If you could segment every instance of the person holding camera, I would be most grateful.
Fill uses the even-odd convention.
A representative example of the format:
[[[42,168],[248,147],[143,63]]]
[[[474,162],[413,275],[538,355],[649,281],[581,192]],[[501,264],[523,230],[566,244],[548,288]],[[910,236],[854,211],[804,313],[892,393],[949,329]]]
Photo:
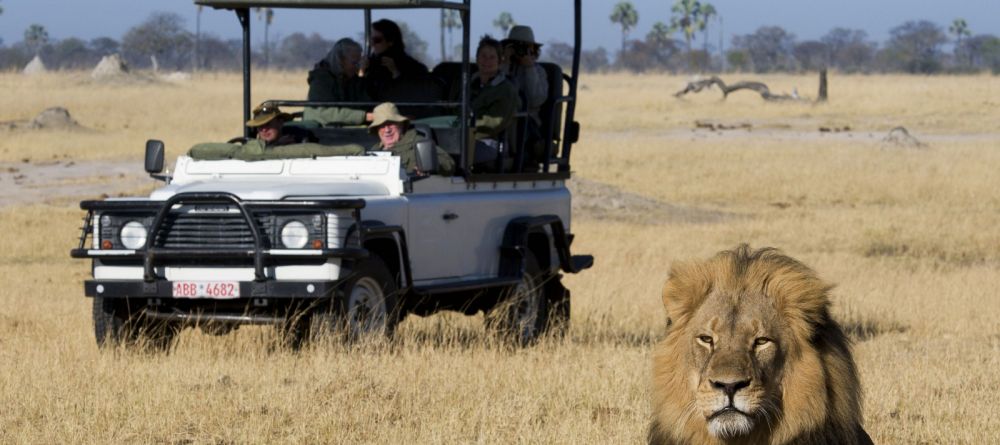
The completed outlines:
[[[502,42],[506,64],[503,69],[507,76],[518,88],[526,102],[527,111],[536,126],[541,124],[539,112],[541,105],[547,100],[549,88],[545,70],[536,62],[540,53],[541,44],[535,42],[533,31],[529,26],[518,25],[511,28],[507,38]]]
[[[401,30],[395,22],[387,19],[382,19],[372,23],[370,38],[371,54],[366,60],[362,70],[367,87],[369,96],[376,100],[388,99],[383,95],[393,84],[409,79],[421,78],[428,75],[428,70],[426,66],[406,53]]]

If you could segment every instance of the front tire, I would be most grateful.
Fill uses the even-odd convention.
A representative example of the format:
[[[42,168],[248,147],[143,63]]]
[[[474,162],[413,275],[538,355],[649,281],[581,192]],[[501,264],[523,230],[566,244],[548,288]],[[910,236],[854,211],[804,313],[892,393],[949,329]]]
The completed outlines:
[[[342,289],[336,293],[329,308],[314,315],[314,328],[320,333],[328,333],[341,334],[346,341],[353,342],[368,338],[375,339],[391,337],[394,333],[399,320],[397,305],[399,291],[396,279],[385,264],[380,258],[374,257],[357,262],[352,269]]]
[[[94,297],[92,315],[94,326],[96,343],[100,349],[112,348],[120,346],[131,347],[144,346],[154,350],[169,350],[172,346],[175,338],[180,330],[179,326],[170,322],[149,319],[132,310],[125,299],[109,299],[101,297]]]

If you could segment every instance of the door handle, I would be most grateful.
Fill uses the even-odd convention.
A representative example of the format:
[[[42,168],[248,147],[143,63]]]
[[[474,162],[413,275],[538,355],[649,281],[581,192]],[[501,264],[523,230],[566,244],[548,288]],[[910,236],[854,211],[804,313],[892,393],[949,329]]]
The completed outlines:
[[[458,218],[458,215],[449,211],[442,215],[442,218],[446,221],[450,221]]]

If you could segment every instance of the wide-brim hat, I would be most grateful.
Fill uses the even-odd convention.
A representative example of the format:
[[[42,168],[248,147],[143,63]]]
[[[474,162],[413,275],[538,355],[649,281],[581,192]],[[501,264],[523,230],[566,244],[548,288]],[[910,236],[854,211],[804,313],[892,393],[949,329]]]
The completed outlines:
[[[512,42],[519,42],[533,44],[541,48],[542,44],[535,41],[533,31],[531,27],[523,25],[516,25],[511,28],[507,38],[502,41],[502,44],[506,44]]]
[[[286,121],[292,119],[292,115],[281,111],[277,106],[270,103],[264,103],[254,109],[252,113],[252,118],[245,123],[249,127],[259,127],[267,124],[277,118]]]
[[[390,102],[385,102],[375,107],[373,111],[373,118],[372,122],[369,126],[369,133],[376,133],[378,128],[387,123],[397,123],[404,124],[409,122],[408,118],[400,114],[396,105]]]

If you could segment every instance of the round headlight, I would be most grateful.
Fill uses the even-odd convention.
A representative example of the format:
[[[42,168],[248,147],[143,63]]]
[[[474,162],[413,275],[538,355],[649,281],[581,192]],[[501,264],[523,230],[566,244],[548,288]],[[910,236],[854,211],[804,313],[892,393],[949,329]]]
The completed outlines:
[[[302,222],[296,221],[290,221],[283,226],[281,230],[281,242],[285,247],[297,249],[302,248],[307,244],[309,237],[309,233],[307,228]]]
[[[147,239],[147,230],[140,222],[134,221],[130,221],[123,226],[119,234],[120,241],[125,248],[132,249],[138,249],[144,247]]]

